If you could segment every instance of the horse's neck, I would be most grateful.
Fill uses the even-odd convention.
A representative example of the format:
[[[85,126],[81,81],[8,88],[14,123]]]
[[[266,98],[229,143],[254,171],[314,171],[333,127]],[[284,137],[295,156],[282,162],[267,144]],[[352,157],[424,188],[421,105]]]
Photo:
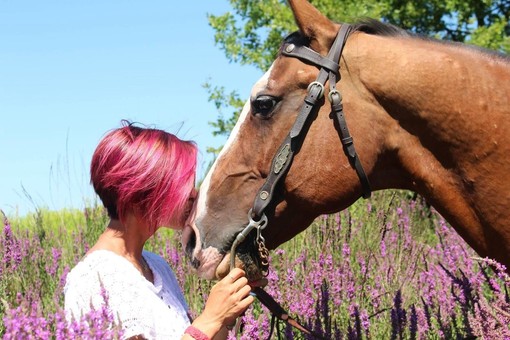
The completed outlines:
[[[508,194],[498,195],[498,190],[510,189],[508,174],[510,170],[509,146],[510,68],[507,62],[471,49],[417,39],[380,37],[359,34],[349,44],[344,58],[352,78],[358,77],[359,86],[363,86],[380,108],[378,114],[385,117],[385,126],[381,130],[388,148],[403,170],[402,176],[407,182],[401,185],[425,195],[473,247],[483,254],[487,254],[487,236],[483,229],[490,225],[498,230],[495,237],[501,234],[506,219],[510,218],[510,198]],[[504,210],[506,204],[505,216],[495,212]],[[491,196],[485,194],[490,191],[495,193]],[[375,179],[381,182],[385,179]]]
[[[493,117],[508,112],[510,83],[510,64],[498,58],[486,55],[473,49],[414,38],[395,38],[371,36],[361,34],[355,43],[361,44],[350,49],[352,56],[356,58],[356,63],[359,67],[360,78],[370,92],[381,99],[406,109],[406,117],[426,121],[455,116],[460,119],[473,110],[490,111]]]
[[[360,33],[350,46],[346,60],[351,73],[356,73],[360,81],[392,123],[396,120],[400,129],[409,135],[419,139],[420,143],[445,167],[468,170],[497,145],[510,144],[508,133],[510,129],[510,63],[499,58],[490,56],[469,48],[412,38],[395,38],[371,36]]]

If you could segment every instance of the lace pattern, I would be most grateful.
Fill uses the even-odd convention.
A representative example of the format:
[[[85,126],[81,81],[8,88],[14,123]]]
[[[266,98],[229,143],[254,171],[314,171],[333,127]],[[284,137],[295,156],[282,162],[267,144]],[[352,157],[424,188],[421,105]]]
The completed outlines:
[[[180,338],[190,323],[187,314],[188,308],[183,295],[174,274],[165,260],[156,254],[144,251],[143,256],[153,273],[154,279],[154,284],[149,281],[126,259],[110,251],[104,250],[97,250],[88,255],[74,267],[67,277],[66,284],[64,289],[65,299],[65,309],[69,318],[77,318],[91,310],[91,305],[95,308],[99,308],[103,302],[100,292],[102,284],[108,295],[110,308],[117,317],[117,321],[121,322],[125,339],[139,334],[148,339],[169,339]]]

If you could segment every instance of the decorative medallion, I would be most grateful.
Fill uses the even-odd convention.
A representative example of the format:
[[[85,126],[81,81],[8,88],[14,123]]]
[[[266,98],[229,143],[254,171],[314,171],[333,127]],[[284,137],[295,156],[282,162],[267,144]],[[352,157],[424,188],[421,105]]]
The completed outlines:
[[[287,161],[290,151],[290,144],[288,143],[284,145],[284,146],[277,155],[275,161],[274,169],[274,173],[277,174],[280,172]]]

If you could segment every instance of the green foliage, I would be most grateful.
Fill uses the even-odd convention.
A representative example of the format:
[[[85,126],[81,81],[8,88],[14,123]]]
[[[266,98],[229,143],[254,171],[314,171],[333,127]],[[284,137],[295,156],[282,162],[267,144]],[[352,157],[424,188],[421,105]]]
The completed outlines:
[[[493,35],[507,37],[510,30],[508,22],[510,15],[510,3],[506,0],[446,0],[382,0],[345,0],[340,3],[335,0],[310,1],[323,13],[332,20],[340,22],[351,22],[363,17],[372,17],[418,33],[455,41],[464,42],[473,34],[477,34],[479,30],[483,31],[492,26]],[[285,1],[269,0],[230,0],[234,13],[228,12],[222,15],[208,15],[209,23],[215,31],[215,41],[229,61],[256,66],[262,70],[266,70],[273,60],[283,37],[297,29],[289,7]],[[494,44],[485,45],[483,41],[476,41],[482,47],[495,48]]]
[[[506,53],[510,52],[510,27],[509,23],[510,11],[510,2],[506,0],[356,0],[316,0],[311,2],[323,13],[332,20],[340,22],[353,22],[362,17],[372,17],[398,26],[416,33],[443,39],[469,43]],[[215,33],[215,42],[229,61],[254,66],[264,71],[268,69],[275,57],[283,37],[297,29],[289,7],[285,1],[277,0],[229,0],[233,10],[223,14],[208,16],[209,22]],[[220,112],[217,120],[211,123],[215,134],[228,135],[242,107],[242,103],[235,92],[228,94],[224,87],[215,87],[208,85],[210,100],[214,101]],[[232,101],[234,93],[236,100]]]
[[[483,26],[474,31],[466,42],[474,45],[483,46],[496,51],[500,51],[506,53],[506,54],[510,53],[510,36],[505,33],[505,29],[508,29],[508,21],[509,20],[502,16],[495,20],[491,26]]]
[[[208,123],[214,128],[213,133],[214,136],[228,136],[235,125],[243,106],[244,102],[240,97],[237,91],[233,91],[227,94],[224,86],[213,86],[207,81],[203,86],[209,94],[209,101],[214,103],[217,110],[218,110],[219,116],[215,122]],[[210,147],[207,149],[207,153],[211,153],[216,156],[221,150],[221,148],[214,148]]]
[[[276,55],[277,50],[282,37],[291,30],[294,24],[292,16],[289,10],[284,2],[275,0],[269,0],[265,1],[230,1],[235,13],[228,12],[222,15],[209,15],[208,17],[210,24],[216,32],[215,35],[215,41],[225,53],[227,57],[230,61],[253,65],[263,70],[267,69]]]

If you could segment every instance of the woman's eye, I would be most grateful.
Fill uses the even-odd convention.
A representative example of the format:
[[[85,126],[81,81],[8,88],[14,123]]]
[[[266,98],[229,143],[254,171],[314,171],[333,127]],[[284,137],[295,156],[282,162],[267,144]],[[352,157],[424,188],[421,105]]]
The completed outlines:
[[[263,118],[269,118],[271,115],[277,102],[277,99],[271,96],[266,95],[262,95],[253,100],[252,103],[253,114],[261,116]]]

